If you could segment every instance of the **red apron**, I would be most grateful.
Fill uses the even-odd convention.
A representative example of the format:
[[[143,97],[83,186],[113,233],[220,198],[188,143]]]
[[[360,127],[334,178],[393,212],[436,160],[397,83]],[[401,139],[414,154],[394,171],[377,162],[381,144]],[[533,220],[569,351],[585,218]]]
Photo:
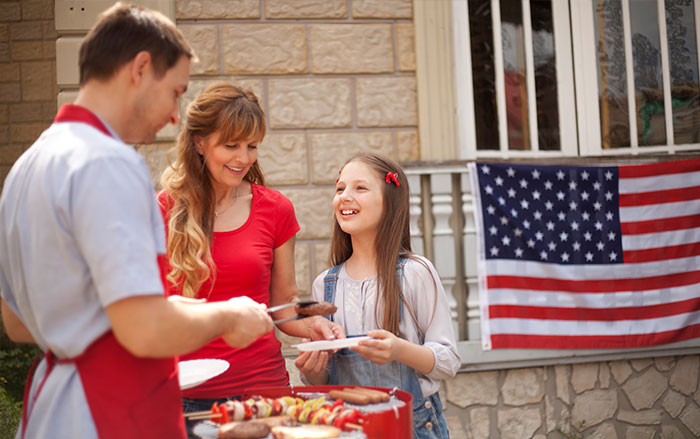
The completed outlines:
[[[93,342],[80,356],[70,359],[57,359],[50,350],[46,354],[47,368],[33,398],[34,404],[54,364],[59,363],[74,363],[79,374],[89,408],[100,439],[148,438],[153,439],[187,438],[182,410],[176,358],[156,359],[135,357],[120,345],[110,330]],[[89,124],[107,135],[111,135],[99,118],[85,108],[73,105],[64,105],[57,114],[54,122],[81,122]],[[23,439],[28,419],[28,399],[34,370],[31,368],[25,388],[22,427]],[[164,268],[165,255],[158,255],[158,261],[162,281],[165,275]]]

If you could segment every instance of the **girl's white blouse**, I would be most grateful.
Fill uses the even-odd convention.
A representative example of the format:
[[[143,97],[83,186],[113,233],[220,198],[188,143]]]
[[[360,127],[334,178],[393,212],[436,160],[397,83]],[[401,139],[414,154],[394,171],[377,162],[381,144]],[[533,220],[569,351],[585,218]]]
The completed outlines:
[[[461,364],[461,359],[457,350],[451,313],[446,294],[434,267],[429,260],[421,256],[417,256],[425,264],[409,258],[404,268],[402,290],[411,312],[404,306],[399,329],[403,337],[412,343],[421,344],[431,349],[435,358],[435,364],[432,371],[425,375],[416,372],[424,396],[429,396],[439,390],[440,380],[455,376]],[[333,317],[335,322],[344,327],[348,335],[359,335],[373,329],[380,329],[383,310],[383,304],[378,302],[377,278],[373,277],[361,280],[353,279],[348,275],[343,264],[339,273],[336,288],[335,303],[338,309]],[[324,278],[329,270],[325,270],[314,280],[312,288],[313,300],[324,301]]]

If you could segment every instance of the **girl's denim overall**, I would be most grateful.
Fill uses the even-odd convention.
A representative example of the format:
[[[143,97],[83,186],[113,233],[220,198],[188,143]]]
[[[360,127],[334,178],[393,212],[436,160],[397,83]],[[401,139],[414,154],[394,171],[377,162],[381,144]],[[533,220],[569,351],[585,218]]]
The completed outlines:
[[[449,432],[442,411],[441,401],[437,392],[427,398],[423,397],[419,382],[413,369],[400,362],[395,361],[381,365],[376,364],[348,349],[342,349],[334,354],[329,362],[329,385],[353,385],[397,388],[411,393],[413,397],[414,439],[449,439]],[[330,269],[324,280],[324,298],[326,302],[334,303],[337,280],[341,264]],[[397,264],[397,276],[402,280],[406,259],[401,258]],[[400,310],[399,319],[403,318]]]

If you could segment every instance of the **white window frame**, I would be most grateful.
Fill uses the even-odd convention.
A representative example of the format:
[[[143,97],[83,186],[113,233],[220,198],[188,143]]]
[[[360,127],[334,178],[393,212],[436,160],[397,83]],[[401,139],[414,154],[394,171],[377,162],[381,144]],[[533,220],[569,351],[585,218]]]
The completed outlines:
[[[500,149],[496,151],[478,151],[476,145],[476,132],[474,116],[473,82],[471,71],[471,52],[468,11],[468,0],[452,0],[452,16],[455,78],[465,78],[456,82],[458,155],[460,159],[535,157],[578,156],[576,124],[576,111],[574,95],[574,75],[571,48],[571,44],[556,44],[557,40],[570,41],[569,6],[567,1],[552,1],[559,114],[560,151],[539,151],[538,140],[531,20],[524,20],[523,26],[525,46],[528,110],[531,151],[508,150],[505,90],[500,35],[500,0],[491,0],[493,33],[494,37],[494,60],[497,108],[499,123],[499,133]],[[529,16],[530,6],[529,0],[522,0],[523,16]]]
[[[678,152],[696,150],[700,149],[700,144],[674,145],[673,111],[665,111],[665,121],[667,145],[639,147],[637,135],[637,116],[635,112],[635,93],[630,22],[630,0],[621,0],[626,63],[628,99],[628,107],[630,130],[630,147],[603,149],[601,140],[598,78],[597,63],[591,61],[597,59],[593,11],[593,0],[578,0],[571,3],[571,20],[578,117],[580,154],[586,156],[632,155],[665,152],[671,154]],[[664,0],[657,0],[657,6],[665,108],[671,108],[671,91]],[[700,1],[694,0],[694,10],[696,29],[696,40],[700,45]]]

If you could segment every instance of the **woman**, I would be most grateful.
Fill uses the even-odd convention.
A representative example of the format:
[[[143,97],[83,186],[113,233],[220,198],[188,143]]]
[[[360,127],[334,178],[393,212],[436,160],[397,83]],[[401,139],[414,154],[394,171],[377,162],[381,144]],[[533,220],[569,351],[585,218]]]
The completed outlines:
[[[209,301],[222,301],[241,296],[248,296],[258,302],[273,306],[299,300],[295,278],[294,259],[295,236],[299,229],[291,202],[278,191],[265,187],[262,171],[257,161],[258,147],[265,134],[264,114],[255,95],[251,92],[227,83],[217,83],[206,88],[188,108],[186,120],[175,147],[176,161],[162,174],[161,181],[164,190],[157,195],[168,229],[169,293]],[[214,358],[226,360],[230,365],[226,372],[194,388],[183,391],[183,407],[186,412],[209,409],[214,402],[237,397],[247,390],[257,387],[288,385],[289,380],[279,342],[271,332],[244,349],[229,348],[219,338],[180,360]],[[278,324],[279,329],[290,335],[314,339],[331,339],[345,336],[339,326],[319,316]],[[273,314],[276,320],[294,315],[294,306]]]

